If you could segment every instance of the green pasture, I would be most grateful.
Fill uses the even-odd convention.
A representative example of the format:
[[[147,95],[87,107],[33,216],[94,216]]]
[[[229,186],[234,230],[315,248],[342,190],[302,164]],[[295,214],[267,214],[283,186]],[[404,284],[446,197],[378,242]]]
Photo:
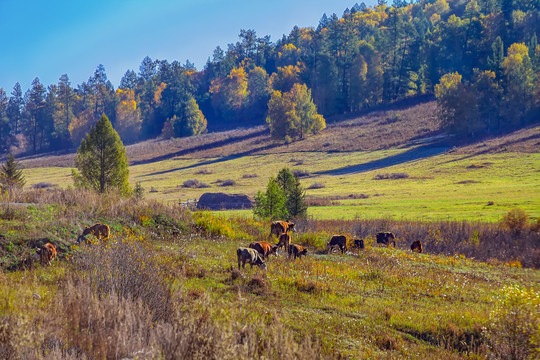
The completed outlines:
[[[507,153],[468,155],[442,154],[424,157],[414,146],[396,149],[336,153],[318,152],[283,153],[239,157],[213,158],[178,157],[163,161],[129,167],[131,184],[140,182],[146,190],[146,196],[168,203],[181,202],[191,199],[198,199],[203,192],[240,193],[254,195],[260,190],[264,190],[270,176],[274,176],[283,167],[310,173],[300,179],[305,188],[307,196],[319,198],[338,198],[331,206],[309,207],[308,215],[318,219],[344,219],[389,217],[397,219],[420,220],[474,220],[491,222],[498,221],[503,214],[516,207],[522,208],[533,218],[540,216],[540,153]],[[70,168],[31,168],[25,170],[28,186],[40,182],[48,182],[65,187],[71,185]],[[187,188],[183,186],[184,181],[193,179],[206,184],[207,188]],[[407,174],[409,178],[376,180],[376,176],[384,174]],[[251,211],[223,211],[224,216],[230,214],[251,216]],[[221,186],[220,180],[234,180],[235,186]],[[323,188],[309,189],[314,183],[323,184]],[[362,193],[367,198],[358,198]]]
[[[495,300],[505,285],[520,285],[538,291],[539,271],[505,267],[496,267],[459,257],[434,256],[376,247],[370,244],[364,252],[320,254],[309,253],[307,257],[293,261],[283,254],[269,259],[267,272],[247,266],[239,279],[231,278],[231,269],[237,267],[235,248],[248,245],[240,240],[200,240],[183,244],[181,250],[193,275],[181,284],[189,290],[205,292],[217,300],[250,307],[253,314],[271,313],[292,328],[302,332],[311,329],[322,339],[325,348],[351,358],[407,358],[413,354],[430,359],[456,359],[462,356],[454,349],[469,336],[479,342],[481,329],[486,323]]]

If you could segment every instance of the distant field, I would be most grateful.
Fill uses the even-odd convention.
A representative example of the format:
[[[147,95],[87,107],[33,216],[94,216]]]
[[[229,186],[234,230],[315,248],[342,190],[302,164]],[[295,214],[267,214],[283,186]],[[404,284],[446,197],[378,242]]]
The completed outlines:
[[[264,190],[270,176],[274,176],[284,167],[304,173],[301,178],[307,197],[322,206],[309,207],[309,215],[318,219],[343,219],[391,217],[395,219],[422,220],[475,220],[491,222],[499,220],[502,214],[515,207],[523,208],[533,219],[540,215],[540,126],[520,130],[508,135],[458,147],[454,146],[456,139],[447,138],[436,130],[435,106],[432,101],[407,108],[397,107],[331,123],[322,134],[288,145],[273,142],[263,126],[184,139],[152,140],[127,147],[130,160],[130,180],[132,184],[140,182],[146,191],[146,196],[168,203],[175,203],[198,198],[205,192],[243,193],[254,196],[259,190]],[[23,159],[28,185],[45,182],[65,187],[72,185],[70,173],[73,165],[73,154]],[[197,180],[207,186],[202,188],[189,188],[182,185],[189,180]],[[226,211],[219,213],[251,216],[251,211]],[[392,114],[400,114],[402,120],[388,123]],[[224,180],[232,180],[233,186],[221,186]]]
[[[414,220],[467,220],[497,221],[502,214],[515,207],[523,208],[532,217],[540,216],[540,175],[540,154],[503,153],[468,156],[444,154],[357,173],[355,167],[367,167],[412,150],[407,148],[364,152],[336,153],[308,152],[297,154],[273,154],[227,159],[200,159],[178,158],[131,167],[131,183],[140,182],[147,191],[147,196],[167,202],[179,202],[198,198],[204,192],[244,193],[252,195],[264,188],[270,176],[274,176],[283,167],[310,172],[301,180],[309,197],[326,198],[365,195],[364,199],[355,198],[334,200],[338,204],[332,206],[310,207],[308,215],[321,219],[340,219],[390,217]],[[68,186],[71,182],[69,168],[32,168],[26,170],[29,185],[43,181]],[[195,179],[210,186],[196,189],[183,187],[183,181]],[[407,174],[409,178],[375,180],[378,174]],[[234,180],[237,185],[224,187],[217,180]],[[324,188],[308,189],[314,183],[322,184]],[[235,211],[230,213],[251,215],[250,211]],[[354,168],[348,173],[347,167]]]

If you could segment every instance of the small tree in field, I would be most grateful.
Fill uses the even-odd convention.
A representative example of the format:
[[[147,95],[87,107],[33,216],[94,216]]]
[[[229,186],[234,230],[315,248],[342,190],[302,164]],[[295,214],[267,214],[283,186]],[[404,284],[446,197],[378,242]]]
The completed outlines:
[[[93,189],[101,193],[104,193],[111,190],[116,190],[125,195],[130,194],[130,188],[128,180],[129,173],[128,164],[128,160],[125,148],[118,134],[113,128],[107,116],[103,115],[101,118],[82,141],[77,153],[75,160],[75,164],[79,172],[72,170],[72,174],[76,187],[87,188]]]
[[[307,214],[307,206],[305,200],[305,193],[298,179],[292,174],[288,168],[284,168],[278,173],[277,178],[271,177],[267,186],[266,193],[259,191],[255,198],[254,214],[259,217],[263,218],[280,219],[286,219],[294,217],[298,217],[305,218]]]
[[[267,186],[266,192],[259,191],[255,198],[254,214],[257,216],[262,218],[279,219],[287,218],[288,214],[286,206],[286,197],[284,192],[280,187],[275,178],[271,177]]]
[[[3,164],[0,170],[0,188],[5,191],[11,192],[12,188],[23,188],[25,184],[25,178],[18,161],[16,161],[12,153],[10,153],[7,159],[5,164]]]
[[[304,190],[297,177],[295,177],[294,185],[291,189],[288,195],[286,204],[289,215],[294,218],[306,218],[307,214],[307,205],[305,199],[305,194]]]
[[[7,194],[8,202],[6,214],[11,214],[9,204],[11,200],[11,196],[13,188],[23,188],[25,184],[25,178],[18,161],[16,161],[12,153],[10,153],[6,162],[0,169],[0,198],[4,190]]]

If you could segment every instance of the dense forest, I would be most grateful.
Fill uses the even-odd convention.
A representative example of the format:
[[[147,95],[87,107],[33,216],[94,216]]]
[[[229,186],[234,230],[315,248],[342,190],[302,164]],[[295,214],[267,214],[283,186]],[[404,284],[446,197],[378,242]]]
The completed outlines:
[[[11,92],[0,87],[0,152],[33,153],[72,149],[78,146],[91,127],[106,113],[125,144],[156,137],[184,137],[217,130],[268,122],[273,138],[292,141],[325,128],[325,117],[348,113],[424,94],[436,94],[442,127],[448,132],[471,137],[498,133],[538,121],[540,104],[540,46],[536,35],[540,30],[540,0],[425,0],[410,4],[404,0],[395,0],[391,6],[380,0],[378,6],[367,7],[362,3],[344,11],[342,16],[324,14],[316,28],[293,28],[289,35],[272,43],[269,36],[258,37],[254,30],[241,30],[237,42],[228,45],[226,50],[217,47],[200,72],[188,61],[184,64],[175,61],[143,59],[138,72],[127,70],[117,90],[107,79],[105,68],[100,64],[87,82],[73,86],[67,74],[61,76],[58,83],[45,86],[37,77],[24,95],[20,84],[16,83]]]

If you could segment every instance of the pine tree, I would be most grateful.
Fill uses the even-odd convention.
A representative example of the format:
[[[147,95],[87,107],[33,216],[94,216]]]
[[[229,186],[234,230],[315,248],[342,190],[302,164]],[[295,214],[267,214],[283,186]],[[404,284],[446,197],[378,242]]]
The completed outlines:
[[[130,188],[128,180],[129,172],[126,150],[118,134],[113,128],[111,123],[105,114],[101,118],[82,141],[77,153],[75,160],[75,164],[79,172],[73,169],[72,174],[76,187],[90,188],[102,193],[112,190],[116,190],[125,195],[130,194]]]
[[[3,191],[7,191],[10,193],[13,188],[23,188],[25,184],[25,177],[21,168],[20,167],[19,162],[15,160],[14,155],[10,153],[5,163],[1,166],[0,171],[0,186]]]
[[[305,194],[304,190],[297,177],[294,177],[294,185],[291,189],[287,197],[287,201],[286,206],[290,217],[297,218],[306,218],[307,214],[307,205],[305,199]]]
[[[291,171],[287,168],[283,168],[278,174],[276,180],[278,183],[280,187],[284,192],[287,197],[288,197],[290,193],[295,186],[295,178]]]

